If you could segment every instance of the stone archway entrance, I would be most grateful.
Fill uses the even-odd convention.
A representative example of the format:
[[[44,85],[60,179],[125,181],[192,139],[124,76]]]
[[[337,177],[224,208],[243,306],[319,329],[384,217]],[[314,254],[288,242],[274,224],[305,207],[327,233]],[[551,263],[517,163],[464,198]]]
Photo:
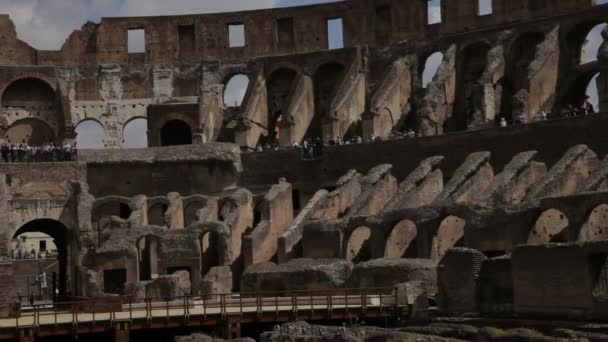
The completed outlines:
[[[18,263],[41,261],[48,259],[55,259],[57,264],[53,266],[52,260],[48,267],[49,273],[45,272],[47,269],[38,270],[37,278],[34,278],[34,284],[21,282],[17,281],[17,294],[22,296],[22,302],[29,302],[28,293],[33,294],[35,300],[42,299],[50,300],[65,297],[69,292],[68,286],[69,270],[69,250],[68,229],[64,224],[58,221],[50,219],[36,219],[25,224],[18,229],[13,236],[13,241],[20,241],[13,244],[11,253],[15,260],[17,271],[21,266],[26,267],[29,265],[19,265]],[[36,233],[41,233],[49,237],[52,241],[45,241],[37,246],[27,239],[23,240],[21,238]],[[41,249],[45,249],[53,244],[57,251],[48,250],[44,256]],[[38,291],[33,291],[20,287],[25,286],[36,286]],[[46,265],[47,263],[40,262],[41,265]],[[18,278],[19,274],[14,275]],[[27,258],[24,257],[27,252]],[[32,253],[35,249],[36,253]]]

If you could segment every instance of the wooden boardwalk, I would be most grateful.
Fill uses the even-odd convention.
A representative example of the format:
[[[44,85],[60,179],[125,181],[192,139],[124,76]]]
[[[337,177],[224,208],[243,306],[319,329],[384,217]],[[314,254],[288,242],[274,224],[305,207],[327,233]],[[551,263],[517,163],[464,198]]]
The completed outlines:
[[[408,308],[397,305],[397,298],[391,289],[356,289],[358,290],[311,291],[272,295],[268,293],[240,295],[236,294],[215,295],[210,298],[188,296],[173,300],[144,299],[138,300],[118,298],[61,303],[53,305],[42,305],[24,309],[16,318],[0,319],[0,339],[18,339],[22,341],[34,341],[36,337],[97,333],[102,333],[111,330],[115,331],[116,341],[128,341],[128,331],[135,330],[206,326],[222,326],[227,338],[239,337],[241,323],[279,323],[300,320],[343,320],[355,317],[364,318],[379,318],[397,315],[407,315]]]

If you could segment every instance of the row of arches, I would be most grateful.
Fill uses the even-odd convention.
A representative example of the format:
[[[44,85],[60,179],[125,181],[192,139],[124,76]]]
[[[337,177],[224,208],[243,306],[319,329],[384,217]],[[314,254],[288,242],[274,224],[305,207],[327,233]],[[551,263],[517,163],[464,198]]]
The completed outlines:
[[[466,223],[464,219],[451,215],[446,217],[440,222],[438,227],[430,242],[428,255],[420,255],[418,248],[418,230],[416,224],[412,221],[405,218],[394,225],[387,237],[383,247],[383,257],[388,258],[408,258],[429,257],[434,260],[440,260],[449,249],[454,247],[463,246],[464,242],[464,230]],[[354,262],[360,262],[372,259],[372,232],[370,228],[366,226],[362,226],[353,230],[348,237],[343,254],[346,260]]]
[[[484,74],[488,70],[489,54],[492,48],[487,42],[479,41],[466,46],[459,52],[456,67],[457,85],[453,116],[445,125],[445,131],[457,131],[466,130],[476,119],[481,120],[485,119],[484,111],[493,106],[493,114],[504,114],[509,121],[514,114],[524,110],[521,95],[517,93],[523,89],[528,89],[529,68],[535,59],[538,48],[546,38],[544,32],[532,31],[521,34],[513,39],[505,48],[505,74],[497,79]],[[564,89],[563,99],[558,99],[558,109],[563,110],[571,106],[578,109],[586,101],[591,104],[596,112],[600,109],[604,80],[599,78],[603,69],[598,62],[598,56],[603,40],[602,33],[606,28],[606,23],[599,21],[590,21],[578,24],[563,35],[560,52],[563,57],[560,68],[560,77],[566,79],[571,75],[583,71],[577,80]],[[442,51],[437,51],[425,58],[421,73],[423,89],[427,87],[434,77],[443,60]],[[483,103],[489,99],[485,97],[488,91],[487,84],[494,86],[494,103]],[[538,113],[528,113],[529,116],[534,116]]]
[[[439,261],[450,248],[464,246],[464,240],[466,221],[458,216],[450,215],[441,220],[437,229],[431,238],[429,247],[428,255],[420,255],[419,247],[417,243],[419,236],[417,227],[413,221],[406,219],[400,221],[393,226],[385,241],[383,252],[383,258],[408,258],[429,257],[433,260]],[[567,216],[562,212],[556,209],[549,209],[542,212],[536,220],[533,227],[528,231],[526,240],[521,243],[536,244],[569,242],[571,239],[567,236],[566,231],[570,224]],[[608,240],[608,204],[600,204],[587,213],[586,220],[578,232],[575,241],[585,242],[590,241],[601,241]],[[343,252],[344,258],[349,261],[356,262],[366,261],[372,259],[372,230],[366,226],[361,226],[353,230],[348,237]]]
[[[85,119],[78,123],[75,128],[77,145],[80,149],[101,149],[105,148],[105,131],[103,126],[99,121],[92,119]],[[147,137],[147,119],[138,117],[131,120],[126,123],[123,128],[123,137],[122,148],[145,148],[148,146]]]

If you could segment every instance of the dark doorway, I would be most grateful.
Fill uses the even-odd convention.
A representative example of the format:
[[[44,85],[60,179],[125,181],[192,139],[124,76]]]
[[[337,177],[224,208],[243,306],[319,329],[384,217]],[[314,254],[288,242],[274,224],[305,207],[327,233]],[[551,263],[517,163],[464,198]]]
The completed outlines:
[[[127,274],[126,269],[116,269],[114,270],[104,270],[104,293],[111,294],[116,294],[120,295],[124,294],[125,284],[127,280]]]
[[[192,145],[192,132],[190,126],[183,121],[179,120],[171,120],[164,125],[161,131],[161,146]]]

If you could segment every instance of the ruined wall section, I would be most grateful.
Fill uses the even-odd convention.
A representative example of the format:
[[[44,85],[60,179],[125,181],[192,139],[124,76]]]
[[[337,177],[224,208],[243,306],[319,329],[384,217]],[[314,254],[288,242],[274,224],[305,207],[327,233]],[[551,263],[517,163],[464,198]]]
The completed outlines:
[[[238,59],[314,51],[328,48],[327,18],[343,18],[344,46],[384,45],[423,35],[429,37],[450,34],[524,20],[534,20],[552,13],[559,15],[568,11],[588,9],[594,5],[593,0],[559,1],[532,3],[522,0],[511,1],[501,0],[494,1],[494,12],[489,15],[478,15],[478,2],[444,1],[442,5],[442,24],[427,25],[427,5],[426,1],[370,0],[350,0],[346,5],[342,2],[298,7],[214,14],[155,17],[103,18],[99,24],[87,23],[79,30],[73,32],[59,51],[38,51],[17,40],[13,25],[7,16],[2,18],[8,50],[4,59],[12,65],[125,64],[159,64],[181,62],[192,62],[202,59]],[[128,32],[132,29],[145,29],[146,53],[130,53],[128,49]],[[228,26],[234,24],[245,25],[245,46],[230,47]]]

